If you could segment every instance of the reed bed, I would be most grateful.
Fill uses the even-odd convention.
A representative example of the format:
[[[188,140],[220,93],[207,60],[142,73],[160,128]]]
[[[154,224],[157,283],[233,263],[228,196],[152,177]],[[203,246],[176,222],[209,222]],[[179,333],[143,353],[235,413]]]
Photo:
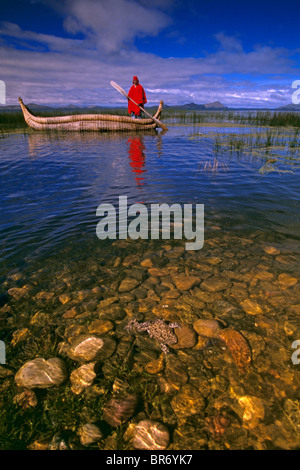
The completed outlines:
[[[164,111],[164,115],[166,119],[171,121],[173,120],[181,124],[198,124],[211,122],[212,123],[220,122],[235,123],[242,125],[251,125],[277,127],[300,127],[300,112],[272,111],[247,111],[223,110],[225,111],[204,110],[194,111],[166,108]]]
[[[300,148],[300,129],[297,128],[294,132],[287,133],[283,133],[277,130],[269,129],[264,130],[263,132],[259,131],[253,134],[220,134],[215,137],[215,148],[218,149],[222,147],[225,147],[231,151],[243,151],[264,150],[268,151],[272,149],[294,152],[297,152]]]
[[[298,128],[288,132],[284,132],[279,129],[268,128],[251,134],[219,134],[214,136],[213,147],[215,155],[228,155],[235,153],[239,158],[243,157],[250,157],[257,161],[261,161],[263,164],[258,171],[261,175],[272,172],[279,172],[281,173],[294,172],[295,167],[299,166],[300,162],[300,129]]]
[[[2,130],[6,130],[22,128],[26,128],[27,126],[24,119],[22,112],[18,112],[0,112],[0,131]]]

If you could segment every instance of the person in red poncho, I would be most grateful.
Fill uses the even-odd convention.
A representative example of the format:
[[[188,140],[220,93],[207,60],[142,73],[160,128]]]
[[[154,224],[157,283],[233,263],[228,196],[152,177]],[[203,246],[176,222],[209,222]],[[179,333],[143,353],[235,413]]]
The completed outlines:
[[[147,103],[146,95],[143,87],[139,83],[138,77],[134,75],[133,80],[133,84],[130,89],[128,93],[128,96],[134,100],[139,106],[143,107],[145,103]],[[137,106],[130,100],[128,100],[128,110],[129,114],[133,117],[141,118],[141,109]]]

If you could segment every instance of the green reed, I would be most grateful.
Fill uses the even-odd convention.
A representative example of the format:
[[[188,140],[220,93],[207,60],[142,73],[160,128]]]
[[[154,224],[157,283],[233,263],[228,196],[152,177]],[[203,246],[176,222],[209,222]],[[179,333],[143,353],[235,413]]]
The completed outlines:
[[[293,172],[294,168],[300,164],[300,156],[299,152],[300,146],[300,131],[297,127],[293,132],[284,132],[280,129],[266,128],[251,134],[223,134],[215,136],[213,144],[213,149],[215,154],[234,153],[239,156],[251,157],[257,160],[264,162],[257,172],[263,175],[272,172],[288,173]]]
[[[27,126],[24,119],[22,112],[2,112],[4,111],[0,112],[0,130],[6,130],[20,128],[26,128]]]
[[[164,109],[164,114],[167,119],[175,119],[181,123],[186,124],[197,124],[205,122],[226,122],[235,123],[243,125],[250,125],[277,127],[285,127],[289,126],[294,127],[300,127],[300,113],[296,112],[276,111],[254,111],[248,110],[248,112],[235,110],[199,110],[195,111],[172,107]]]

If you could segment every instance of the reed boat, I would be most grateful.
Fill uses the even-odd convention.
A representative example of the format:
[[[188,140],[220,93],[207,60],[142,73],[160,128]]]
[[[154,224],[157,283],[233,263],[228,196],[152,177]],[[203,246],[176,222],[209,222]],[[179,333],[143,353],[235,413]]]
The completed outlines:
[[[28,126],[36,130],[54,130],[77,131],[139,131],[156,129],[159,125],[153,119],[159,120],[163,106],[163,101],[160,101],[157,111],[153,117],[154,119],[149,118],[145,119],[134,119],[129,116],[122,116],[106,114],[78,114],[62,116],[48,117],[43,117],[35,116],[26,106],[21,98],[19,98],[20,105],[26,122]]]

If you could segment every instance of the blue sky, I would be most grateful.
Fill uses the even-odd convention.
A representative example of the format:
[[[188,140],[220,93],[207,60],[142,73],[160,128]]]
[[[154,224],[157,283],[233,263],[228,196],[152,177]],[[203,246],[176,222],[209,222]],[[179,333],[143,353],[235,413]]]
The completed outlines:
[[[299,0],[287,0],[283,2],[256,0],[249,2],[236,1],[150,0],[1,0],[0,17],[0,79],[6,82],[6,104],[17,104],[18,95],[26,102],[55,105],[75,104],[84,105],[125,105],[123,97],[110,87],[109,83],[112,79],[126,89],[130,87],[133,75],[138,75],[146,91],[149,105],[157,104],[161,98],[167,104],[206,103],[218,100],[229,107],[274,108],[291,103],[293,80],[300,80]]]

